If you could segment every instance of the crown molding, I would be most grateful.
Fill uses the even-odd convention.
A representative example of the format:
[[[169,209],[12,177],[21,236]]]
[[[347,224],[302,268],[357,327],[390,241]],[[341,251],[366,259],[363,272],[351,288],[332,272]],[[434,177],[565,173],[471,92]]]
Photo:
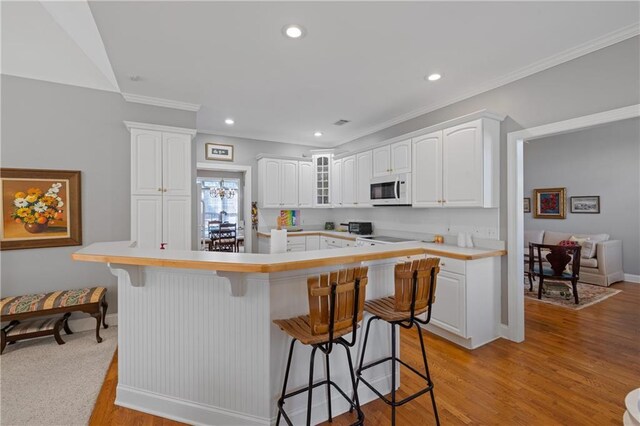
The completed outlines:
[[[347,139],[337,143],[332,146],[338,146],[355,140],[417,117],[437,110],[480,94],[497,88],[588,54],[636,36],[640,35],[640,23],[636,23],[617,30],[595,39],[535,62],[529,65],[480,85],[460,95],[449,98],[444,101],[427,105],[366,129]]]
[[[181,133],[190,135],[192,139],[196,135],[197,131],[196,129],[178,127],[162,125],[147,123],[134,122],[128,121],[123,121],[126,127],[130,132],[133,128],[137,129],[150,130],[164,132]]]
[[[130,102],[149,105],[195,112],[199,111],[201,106],[200,104],[189,103],[185,102],[167,99],[122,92],[122,95],[126,102]]]
[[[332,147],[331,142],[324,142],[318,141],[314,142],[300,141],[278,140],[270,139],[261,139],[256,135],[250,134],[246,134],[246,136],[242,136],[222,131],[198,128],[197,130],[198,134],[202,134],[212,136],[218,136],[239,139],[252,140],[260,142],[268,142],[311,147],[319,149],[329,149]]]

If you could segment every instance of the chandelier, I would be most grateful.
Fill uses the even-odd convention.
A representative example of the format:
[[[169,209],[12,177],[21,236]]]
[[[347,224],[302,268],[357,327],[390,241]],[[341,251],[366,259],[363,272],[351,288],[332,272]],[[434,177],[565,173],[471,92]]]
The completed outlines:
[[[237,192],[236,189],[230,188],[226,188],[225,185],[224,179],[221,179],[218,187],[212,187],[210,190],[210,195],[213,199],[217,197],[222,199],[226,198],[230,199],[235,197]]]

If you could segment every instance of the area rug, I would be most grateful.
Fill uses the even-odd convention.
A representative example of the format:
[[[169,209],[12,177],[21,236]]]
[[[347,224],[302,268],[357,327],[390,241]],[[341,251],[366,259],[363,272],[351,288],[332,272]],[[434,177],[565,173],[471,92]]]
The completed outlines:
[[[538,299],[538,283],[535,279],[533,282],[533,291],[529,291],[529,286],[528,279],[525,278],[525,297],[536,301],[555,305],[574,310],[579,310],[600,302],[621,292],[620,290],[588,284],[578,283],[578,288],[579,304],[576,305],[574,299],[570,283],[568,290],[571,295],[568,299],[555,292],[549,295],[542,294],[542,299]],[[546,286],[547,280],[544,281]]]
[[[21,341],[7,347],[0,357],[0,425],[87,425],[97,397],[117,345],[117,327],[112,326],[107,329],[99,330],[104,342],[98,344],[95,339],[95,331],[82,332],[71,335],[62,334],[65,344],[59,346],[51,336],[43,338]]]

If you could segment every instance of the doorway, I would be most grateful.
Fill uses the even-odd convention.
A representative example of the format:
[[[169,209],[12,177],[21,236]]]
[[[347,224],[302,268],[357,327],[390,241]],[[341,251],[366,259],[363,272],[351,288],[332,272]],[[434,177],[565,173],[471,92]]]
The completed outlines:
[[[524,210],[523,206],[524,190],[524,145],[525,141],[529,143],[551,136],[562,134],[623,120],[640,117],[640,105],[633,105],[627,107],[553,123],[509,133],[507,137],[507,193],[508,277],[507,297],[508,303],[508,324],[505,337],[513,341],[520,342],[524,341],[524,295],[523,289],[524,266]]]
[[[199,162],[196,166],[197,186],[194,209],[196,218],[193,233],[194,249],[198,250],[202,249],[203,238],[208,235],[208,223],[214,221],[228,222],[237,225],[238,234],[243,236],[244,241],[242,245],[244,252],[248,253],[252,252],[253,237],[251,215],[251,167],[232,164],[212,164]],[[235,190],[236,194],[233,198],[214,196],[210,195],[216,193],[222,185],[228,190]]]

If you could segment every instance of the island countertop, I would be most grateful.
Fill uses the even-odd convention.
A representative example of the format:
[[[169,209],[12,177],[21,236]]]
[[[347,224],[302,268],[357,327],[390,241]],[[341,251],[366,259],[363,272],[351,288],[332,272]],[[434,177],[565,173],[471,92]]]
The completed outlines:
[[[372,246],[271,254],[239,253],[228,253],[201,251],[154,250],[135,248],[134,243],[127,241],[111,242],[94,243],[72,254],[73,260],[82,261],[133,265],[250,273],[269,273],[353,263],[399,257],[425,254],[465,260],[471,260],[506,255],[506,250],[475,248],[461,248],[454,246],[430,243],[412,242]]]

